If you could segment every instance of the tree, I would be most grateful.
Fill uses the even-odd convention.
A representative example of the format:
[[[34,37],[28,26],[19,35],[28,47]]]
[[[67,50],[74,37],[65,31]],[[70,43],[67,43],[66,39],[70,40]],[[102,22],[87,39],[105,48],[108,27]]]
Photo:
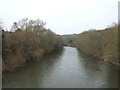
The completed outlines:
[[[17,31],[10,33],[5,33],[5,38],[3,40],[3,62],[6,69],[6,71],[12,71],[17,68],[24,65],[24,64],[29,62],[31,61],[40,60],[40,59],[43,55],[51,53],[55,50],[61,47],[62,47],[62,39],[57,35],[50,30],[45,28],[45,24],[42,20],[36,19],[38,20],[33,20],[23,19],[18,22],[14,22],[13,25],[13,30],[16,30],[17,28]]]
[[[11,31],[13,31],[13,32],[17,30],[19,28],[17,22],[14,22],[12,26]]]
[[[38,20],[30,20],[27,18],[25,18],[18,21],[19,22],[14,22],[11,28],[12,31],[14,31],[18,29],[25,30],[43,30],[46,23],[41,20],[37,19]]]
[[[78,40],[77,38],[76,46],[81,50],[95,57],[97,57],[101,59],[103,59],[110,62],[117,64],[118,56],[118,50],[117,52],[118,48],[118,25],[114,24],[110,27],[102,30],[92,30],[85,32],[84,32],[80,34]]]

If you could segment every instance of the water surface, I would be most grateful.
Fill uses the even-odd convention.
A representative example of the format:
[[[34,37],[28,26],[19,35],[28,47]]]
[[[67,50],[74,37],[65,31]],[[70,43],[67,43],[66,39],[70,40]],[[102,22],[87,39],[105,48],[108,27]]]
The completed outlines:
[[[109,63],[91,57],[83,53],[78,51],[76,48],[68,47],[64,47],[64,49],[57,53],[53,53],[52,55],[47,56],[43,58],[38,62],[34,62],[25,66],[24,68],[20,69],[16,72],[12,73],[4,73],[3,76],[3,88],[116,88],[118,87],[117,83],[118,81],[117,67]]]

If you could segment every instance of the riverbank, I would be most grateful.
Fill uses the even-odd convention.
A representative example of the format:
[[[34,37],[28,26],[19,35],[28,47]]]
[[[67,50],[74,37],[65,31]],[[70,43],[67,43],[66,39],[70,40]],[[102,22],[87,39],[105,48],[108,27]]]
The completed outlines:
[[[63,45],[68,46],[75,47],[88,54],[92,56],[100,59],[106,61],[104,62],[109,62],[116,65],[119,65],[118,60],[118,55],[120,58],[120,54],[118,52],[118,25],[116,24],[111,25],[113,26],[100,30],[93,29],[86,31],[85,31],[79,34],[73,35],[75,34],[67,35],[68,36],[63,35],[63,38],[65,38],[64,41],[65,39],[65,44]]]
[[[86,52],[82,50],[79,48],[78,49],[79,51],[85,53],[89,56],[97,59],[102,60],[106,62],[108,62],[114,65],[119,66],[118,60],[111,59],[107,57],[97,56],[94,55]]]
[[[24,67],[28,64],[32,63],[32,62],[36,62],[36,63],[41,60],[43,58],[48,56],[54,54],[55,52],[57,53],[57,52],[60,52],[63,49],[63,47],[60,47],[59,49],[54,50],[53,52],[50,53],[47,53],[45,54],[45,53],[41,55],[42,56],[33,60],[33,59],[29,60],[29,62],[25,62],[26,60],[23,59],[18,57],[18,56],[17,59],[14,60],[12,57],[10,61],[7,61],[7,62],[2,61],[2,65],[1,64],[2,68],[1,68],[2,70],[1,70],[2,72],[14,72]],[[15,56],[14,57],[15,58]],[[19,59],[18,58],[19,58]],[[23,61],[23,62],[22,62]]]
[[[76,41],[76,47],[81,50],[89,54],[94,57],[96,57],[107,62],[109,62],[116,65],[120,64],[118,62],[118,25],[113,25],[115,26],[112,26],[108,28],[101,30],[92,30],[86,31],[80,34],[79,33],[79,37]]]
[[[40,59],[44,56],[58,50],[58,49],[62,48],[63,44],[63,42],[61,36],[56,34],[49,29],[46,29],[44,26],[44,22],[39,20],[30,20],[26,19],[27,21],[22,24],[28,23],[26,24],[29,25],[23,28],[22,25],[18,27],[19,23],[15,22],[13,25],[13,26],[15,30],[14,32],[6,31],[2,30],[2,45],[3,43],[2,51],[3,49],[2,53],[3,57],[2,55],[3,60],[2,58],[3,71],[7,71],[11,72],[16,70],[21,67],[25,66],[26,64],[36,60]],[[24,19],[20,21],[18,22],[23,22]]]

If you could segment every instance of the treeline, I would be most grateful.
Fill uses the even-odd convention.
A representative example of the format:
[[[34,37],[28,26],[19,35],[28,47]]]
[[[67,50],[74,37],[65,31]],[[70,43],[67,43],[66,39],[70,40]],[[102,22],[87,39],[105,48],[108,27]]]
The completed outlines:
[[[13,31],[11,32],[2,30],[2,45],[3,43],[2,49],[2,53],[3,63],[2,61],[3,67],[3,71],[13,71],[20,67],[24,66],[25,64],[30,62],[33,61],[40,60],[41,57],[53,52],[54,51],[59,49],[62,48],[63,42],[61,36],[57,35],[54,33],[49,29],[47,29],[44,27],[45,23],[43,21],[39,20],[29,20],[26,18],[27,19],[23,19],[18,22],[14,22],[14,23],[11,29]]]
[[[116,23],[115,25],[110,27],[103,30],[89,30],[79,34],[79,36],[76,41],[76,47],[80,49],[80,50],[85,52],[91,55],[92,56],[102,59],[105,61],[108,61],[118,65],[118,26]]]
[[[67,35],[62,35],[62,36],[64,40],[64,46],[69,46],[74,47],[76,43],[76,39],[78,38],[79,34],[69,34]]]

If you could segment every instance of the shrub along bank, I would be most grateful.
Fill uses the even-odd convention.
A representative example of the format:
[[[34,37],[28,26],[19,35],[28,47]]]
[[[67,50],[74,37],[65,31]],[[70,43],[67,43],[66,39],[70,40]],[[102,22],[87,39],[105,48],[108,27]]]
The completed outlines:
[[[14,71],[18,68],[23,66],[27,63],[31,62],[32,61],[40,60],[41,57],[53,52],[54,51],[59,49],[62,48],[63,42],[62,37],[54,33],[49,29],[47,29],[44,27],[45,23],[44,23],[40,20],[33,20],[23,19],[17,23],[15,22],[12,27],[12,29],[14,32],[3,31],[2,35],[3,39],[2,38],[3,48],[2,46],[3,60],[2,62],[3,66],[3,71]]]
[[[79,36],[76,41],[76,47],[85,52],[91,55],[92,56],[97,57],[104,60],[104,61],[108,61],[114,64],[118,65],[118,25],[113,25],[115,26],[112,26],[103,30],[92,30],[86,31],[82,33],[79,34]]]

